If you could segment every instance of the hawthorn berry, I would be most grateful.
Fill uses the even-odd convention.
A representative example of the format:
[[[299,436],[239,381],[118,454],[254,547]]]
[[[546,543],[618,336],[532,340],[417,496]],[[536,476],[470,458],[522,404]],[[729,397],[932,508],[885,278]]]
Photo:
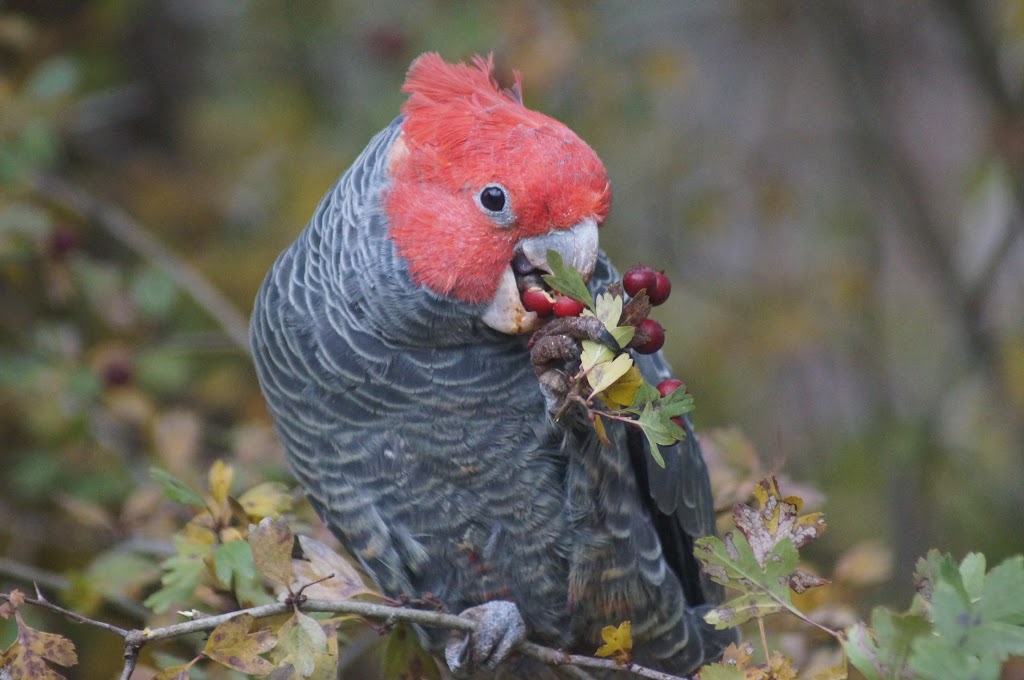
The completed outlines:
[[[639,264],[631,266],[625,273],[622,282],[624,291],[631,297],[635,297],[641,290],[646,290],[650,294],[656,283],[657,272],[645,265]]]
[[[585,308],[584,304],[574,299],[567,296],[562,296],[556,300],[553,306],[554,314],[559,317],[575,317],[580,315]]]
[[[655,273],[655,281],[653,286],[649,287],[647,291],[651,304],[655,306],[663,304],[669,297],[671,290],[671,280],[662,272]]]
[[[660,323],[652,319],[648,318],[640,322],[637,326],[637,335],[640,337],[647,337],[645,341],[633,347],[634,350],[641,354],[651,354],[658,351],[664,345],[665,333],[663,328]]]
[[[673,378],[672,378],[661,381],[656,388],[662,398],[674,392],[679,389],[683,389],[685,392],[685,385],[683,381]]]
[[[541,317],[546,317],[552,314],[554,306],[554,301],[549,293],[540,288],[532,287],[522,293],[521,298],[523,306],[526,310],[537,314]]]

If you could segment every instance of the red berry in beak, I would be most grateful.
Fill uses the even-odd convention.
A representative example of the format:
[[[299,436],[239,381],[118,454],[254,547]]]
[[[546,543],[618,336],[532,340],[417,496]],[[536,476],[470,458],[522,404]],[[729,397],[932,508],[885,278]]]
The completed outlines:
[[[521,300],[524,308],[528,311],[536,313],[541,317],[546,317],[552,314],[554,306],[554,301],[549,294],[540,288],[532,287],[522,293]]]
[[[554,314],[559,317],[576,317],[580,315],[584,309],[584,304],[572,298],[563,296],[555,301],[553,308]]]

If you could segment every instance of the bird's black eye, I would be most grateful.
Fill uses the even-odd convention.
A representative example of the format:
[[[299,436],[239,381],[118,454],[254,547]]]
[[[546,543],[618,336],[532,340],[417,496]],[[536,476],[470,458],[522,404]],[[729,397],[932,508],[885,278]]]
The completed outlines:
[[[500,187],[493,185],[489,185],[482,190],[479,196],[480,205],[487,210],[493,212],[501,212],[505,206],[506,202],[506,198],[505,191]]]

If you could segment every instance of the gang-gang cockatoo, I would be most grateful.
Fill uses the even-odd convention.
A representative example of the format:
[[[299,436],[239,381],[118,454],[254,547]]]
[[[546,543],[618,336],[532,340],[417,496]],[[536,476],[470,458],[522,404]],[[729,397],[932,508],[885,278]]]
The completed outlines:
[[[419,629],[422,640],[458,674],[476,677],[557,677],[557,671],[509,652],[520,638],[589,655],[601,644],[601,628],[631,620],[634,661],[675,673],[687,673],[718,656],[733,635],[715,631],[701,619],[717,591],[701,574],[692,553],[694,539],[715,531],[707,471],[688,421],[686,440],[661,450],[666,468],[654,464],[643,435],[622,423],[608,422],[610,446],[602,445],[586,418],[552,418],[552,397],[541,390],[527,343],[542,320],[521,305],[516,278],[529,269],[547,270],[546,252],[554,248],[599,291],[618,277],[598,245],[598,229],[610,210],[610,188],[605,169],[594,151],[564,124],[522,106],[519,87],[499,89],[488,58],[453,66],[431,52],[412,63],[403,90],[408,96],[400,116],[377,135],[320,203],[307,228],[274,263],[256,299],[251,338],[258,374],[291,466],[320,516],[388,596],[437,597],[449,611],[478,619],[481,633],[463,638],[439,629]],[[649,384],[670,377],[661,353],[635,358]]]

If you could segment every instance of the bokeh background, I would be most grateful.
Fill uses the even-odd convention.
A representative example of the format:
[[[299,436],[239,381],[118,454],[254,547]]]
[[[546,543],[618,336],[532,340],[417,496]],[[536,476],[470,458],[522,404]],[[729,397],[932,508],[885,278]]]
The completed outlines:
[[[601,239],[620,267],[638,260],[666,270],[674,282],[673,297],[657,314],[670,333],[666,352],[696,399],[698,428],[714,435],[721,483],[775,470],[798,482],[829,516],[830,532],[807,555],[826,576],[841,562],[856,575],[843,600],[862,616],[873,603],[908,604],[914,560],[929,548],[985,551],[992,565],[1024,545],[1024,1],[716,0],[434,2],[251,0],[9,0],[0,7],[0,583],[4,589],[34,577],[96,615],[132,619],[176,524],[146,471],[152,464],[197,481],[217,456],[235,462],[245,483],[287,478],[242,341],[253,294],[276,255],[303,227],[321,196],[373,135],[399,112],[403,72],[416,54],[435,49],[451,60],[493,51],[504,79],[521,70],[526,103],[567,123],[599,152],[613,181],[614,207]],[[120,664],[118,641],[72,628],[84,662],[73,677],[108,677]]]

